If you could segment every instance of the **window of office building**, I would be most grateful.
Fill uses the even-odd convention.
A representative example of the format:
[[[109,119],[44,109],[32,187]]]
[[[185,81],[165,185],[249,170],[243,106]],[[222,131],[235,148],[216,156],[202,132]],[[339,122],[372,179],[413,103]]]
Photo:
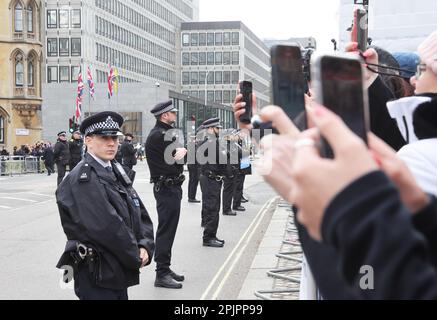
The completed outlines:
[[[198,96],[201,101],[204,101],[205,99],[205,91],[203,90],[201,91],[199,91],[199,96]]]
[[[212,71],[210,71],[207,76],[207,84],[214,84],[214,72]]]
[[[59,28],[69,28],[69,10],[59,10]]]
[[[206,72],[202,71],[200,72],[199,73],[199,84],[205,84],[206,78]]]
[[[197,52],[193,53],[191,53],[191,65],[198,65],[199,59],[199,57]]]
[[[207,64],[209,65],[213,65],[214,63],[214,52],[208,52],[207,55]]]
[[[197,85],[198,83],[198,72],[191,72],[191,79],[190,83],[193,85]]]
[[[207,45],[210,46],[214,46],[214,33],[207,33]]]
[[[192,33],[191,36],[191,46],[198,46],[199,37],[198,33]]]
[[[217,71],[216,73],[215,71],[215,84],[222,84],[223,82],[223,75],[221,71]]]
[[[189,65],[190,63],[190,54],[188,53],[182,53],[182,64],[185,65]]]
[[[231,75],[230,71],[224,71],[223,74],[223,83],[226,84],[230,84],[231,76]]]
[[[200,33],[199,36],[199,46],[206,46],[206,33]]]
[[[70,82],[70,70],[69,66],[60,66],[59,69],[59,81],[62,82]]]
[[[238,83],[240,79],[239,78],[239,71],[232,71],[231,76],[231,82],[232,84],[236,84]]]
[[[230,32],[226,32],[224,33],[223,34],[223,45],[228,46],[231,44],[231,36]]]
[[[193,97],[197,98],[198,96],[198,91],[190,91],[190,96]]]
[[[238,51],[234,51],[233,53],[232,51],[232,64],[235,65],[239,65],[239,53]]]
[[[182,84],[185,85],[189,85],[190,83],[190,73],[188,72],[182,72]]]
[[[59,38],[59,56],[69,56],[69,43],[70,39],[68,38]]]
[[[223,64],[226,65],[230,65],[231,63],[231,53],[229,52],[224,52],[223,55]]]
[[[215,91],[215,102],[220,103],[224,102],[223,101],[222,92],[221,90],[217,90],[219,91]]]
[[[185,46],[189,46],[190,44],[190,34],[186,33],[185,32],[182,36],[182,45]]]
[[[222,58],[223,56],[222,52],[216,52],[215,55],[215,64],[217,65],[221,65],[223,62]]]
[[[77,82],[78,77],[80,68],[79,66],[72,66],[71,69],[71,82]]]
[[[81,38],[71,38],[71,56],[81,56]]]
[[[199,55],[199,65],[206,65],[206,52],[200,52]]]
[[[221,33],[215,33],[215,45],[217,46],[221,46],[223,43],[223,34]]]
[[[231,103],[231,97],[230,92],[229,90],[225,90],[224,92],[223,90],[223,103]]]
[[[214,91],[212,91],[208,90],[207,93],[207,101],[212,102],[214,101]]]
[[[71,11],[71,27],[74,28],[81,28],[81,10],[79,9],[74,9],[72,10]]]
[[[239,32],[233,32],[232,35],[232,45],[239,45]]]
[[[57,10],[47,10],[47,27],[48,29],[53,28],[57,28]]]
[[[56,38],[47,38],[47,56],[57,56],[58,54],[58,39]]]
[[[57,66],[48,66],[47,69],[47,82],[50,83],[54,82],[58,82],[58,70]]]

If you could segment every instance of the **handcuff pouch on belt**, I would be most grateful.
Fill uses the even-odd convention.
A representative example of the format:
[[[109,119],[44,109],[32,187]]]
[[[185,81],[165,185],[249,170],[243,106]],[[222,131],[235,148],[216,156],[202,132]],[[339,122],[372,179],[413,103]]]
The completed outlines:
[[[211,171],[207,171],[206,174],[206,176],[210,179],[214,180],[218,182],[222,182],[224,178],[224,176],[218,175]]]
[[[170,188],[174,186],[182,185],[182,184],[185,180],[185,175],[182,174],[177,177],[170,177],[160,176],[160,177],[156,179],[152,179],[152,181],[151,182],[155,184],[154,189],[157,193],[161,190],[163,186],[167,188]]]

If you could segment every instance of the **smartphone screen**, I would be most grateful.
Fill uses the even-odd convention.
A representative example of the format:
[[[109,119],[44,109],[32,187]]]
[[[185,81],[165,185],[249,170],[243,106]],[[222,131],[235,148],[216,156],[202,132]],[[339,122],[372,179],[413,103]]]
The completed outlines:
[[[273,104],[281,107],[293,122],[302,130],[307,128],[307,121],[305,109],[305,102],[304,95],[305,91],[302,56],[300,47],[287,45],[279,45],[272,47],[271,52],[272,78],[272,99]]]
[[[363,81],[363,73],[361,63],[358,59],[354,59],[331,56],[322,56],[319,65],[319,89],[320,101],[323,105],[339,115],[350,129],[367,143],[367,133],[369,129],[368,103],[367,92],[364,88]],[[332,150],[325,148],[324,152],[326,157],[333,157]]]
[[[243,123],[248,124],[251,122],[252,114],[252,90],[253,90],[252,86],[252,82],[248,81],[244,81],[240,82],[240,92],[243,96],[243,100],[242,101],[246,103],[245,109],[245,113],[240,117],[240,121]]]

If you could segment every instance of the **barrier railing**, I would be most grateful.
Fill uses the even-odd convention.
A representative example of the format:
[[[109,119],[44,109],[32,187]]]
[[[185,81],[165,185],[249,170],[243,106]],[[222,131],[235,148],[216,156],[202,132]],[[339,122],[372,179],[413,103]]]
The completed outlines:
[[[46,168],[45,167],[44,162],[41,157],[37,157],[31,156],[27,157],[19,156],[0,156],[0,176],[9,176],[25,174],[32,173],[40,173],[45,172]]]

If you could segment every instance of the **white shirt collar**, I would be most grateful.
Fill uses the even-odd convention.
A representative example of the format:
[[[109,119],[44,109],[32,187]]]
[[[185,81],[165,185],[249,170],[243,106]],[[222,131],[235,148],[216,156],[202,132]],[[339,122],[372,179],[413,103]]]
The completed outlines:
[[[111,162],[109,161],[106,162],[102,160],[90,152],[88,152],[98,163],[104,167],[104,168],[109,167],[111,166]]]

